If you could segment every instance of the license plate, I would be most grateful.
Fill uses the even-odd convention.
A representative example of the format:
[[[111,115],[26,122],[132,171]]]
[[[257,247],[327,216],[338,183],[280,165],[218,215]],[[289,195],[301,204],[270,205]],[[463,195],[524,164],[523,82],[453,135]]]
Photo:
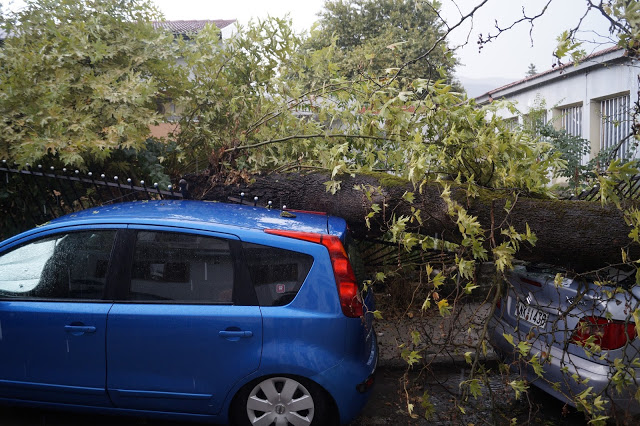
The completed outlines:
[[[531,306],[528,306],[521,302],[518,302],[516,309],[516,317],[528,322],[537,326],[542,327],[546,324],[548,317],[548,313],[542,311],[538,309]]]

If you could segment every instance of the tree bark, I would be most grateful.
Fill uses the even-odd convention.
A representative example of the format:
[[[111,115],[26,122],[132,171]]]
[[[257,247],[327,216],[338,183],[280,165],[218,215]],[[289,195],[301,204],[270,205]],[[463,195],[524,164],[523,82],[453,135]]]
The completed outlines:
[[[345,219],[356,236],[360,238],[380,238],[387,229],[386,225],[394,216],[411,215],[411,208],[420,209],[422,222],[419,226],[415,223],[410,230],[454,242],[460,241],[460,234],[455,223],[448,214],[446,204],[441,197],[442,185],[436,183],[424,184],[420,190],[408,182],[385,174],[369,174],[341,177],[341,189],[334,195],[326,191],[325,183],[330,179],[326,174],[276,174],[264,176],[254,176],[250,184],[212,185],[209,178],[203,175],[188,177],[193,198],[219,201],[240,200],[240,192],[245,192],[244,203],[252,203],[255,196],[259,198],[258,205],[266,205],[270,199],[276,209],[284,205],[288,208],[326,212]],[[640,247],[628,238],[630,227],[625,223],[622,213],[613,206],[602,206],[598,203],[582,201],[553,200],[517,197],[506,192],[482,191],[479,197],[469,198],[464,188],[452,185],[452,197],[476,217],[486,232],[485,237],[489,242],[491,229],[496,229],[494,236],[498,244],[502,239],[500,228],[512,226],[519,232],[524,232],[527,223],[538,238],[535,247],[523,243],[516,257],[523,260],[550,263],[577,271],[591,270],[622,261],[621,249],[628,249],[632,258],[640,258]],[[370,213],[373,202],[384,208],[372,219],[370,229],[365,224],[365,216]],[[354,189],[355,185],[378,188],[369,199],[363,191]],[[412,204],[402,199],[405,192],[412,192],[416,195]],[[512,207],[508,215],[505,210],[506,199],[511,199]]]

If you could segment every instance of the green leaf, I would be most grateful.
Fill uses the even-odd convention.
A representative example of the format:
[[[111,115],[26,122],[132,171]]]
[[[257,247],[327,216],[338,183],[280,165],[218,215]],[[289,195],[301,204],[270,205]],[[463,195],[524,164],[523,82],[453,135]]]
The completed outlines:
[[[412,331],[411,333],[411,337],[413,345],[417,345],[421,342],[421,338],[420,333],[416,331]]]
[[[436,413],[436,409],[431,400],[430,396],[427,391],[424,391],[424,392],[421,399],[421,406],[425,411],[424,418],[428,420],[429,419]]]
[[[477,379],[473,379],[468,381],[469,389],[471,395],[475,398],[482,396],[482,389],[480,385],[480,381]]]
[[[412,192],[405,191],[405,192],[402,197],[403,200],[409,203],[414,203],[415,197],[414,193]]]
[[[529,352],[531,349],[531,344],[525,341],[520,341],[516,346],[517,350],[519,351],[521,355],[525,356],[529,354]]]
[[[470,365],[471,365],[473,361],[472,360],[471,356],[473,355],[473,352],[469,351],[466,351],[464,355],[466,363]]]
[[[502,335],[505,339],[510,344],[515,347],[514,338],[513,336],[509,334],[503,333]]]
[[[450,307],[447,299],[441,299],[441,300],[437,302],[438,310],[439,308],[440,315],[444,317],[450,315],[453,308],[451,306]]]
[[[422,357],[419,352],[414,350],[404,349],[401,353],[401,357],[411,366],[412,366],[420,361],[418,360],[422,359]]]
[[[527,391],[528,387],[528,386],[524,380],[514,380],[510,382],[509,383],[509,384],[515,392],[515,399],[519,399],[522,393]]]

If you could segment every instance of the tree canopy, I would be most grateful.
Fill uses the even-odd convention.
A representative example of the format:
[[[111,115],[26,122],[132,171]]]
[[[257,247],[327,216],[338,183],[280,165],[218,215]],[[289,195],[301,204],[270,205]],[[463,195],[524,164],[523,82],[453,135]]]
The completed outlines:
[[[499,101],[480,107],[450,84],[456,56],[446,47],[447,32],[458,23],[443,23],[437,2],[398,0],[327,1],[317,29],[306,39],[294,32],[288,20],[275,19],[253,22],[222,43],[217,28],[209,27],[184,39],[154,29],[150,21],[162,18],[147,0],[30,0],[21,12],[5,14],[1,25],[7,36],[0,50],[0,156],[20,165],[42,161],[82,167],[114,158],[126,148],[144,153],[152,144],[162,166],[174,176],[196,171],[196,162],[207,169],[191,180],[200,186],[202,196],[218,192],[222,198],[241,188],[258,188],[265,193],[296,178],[296,191],[314,195],[306,204],[336,197],[354,213],[352,220],[396,245],[402,250],[434,250],[433,232],[448,239],[455,261],[436,272],[432,265],[418,265],[428,289],[422,308],[428,310],[434,300],[443,316],[450,312],[449,296],[439,295],[441,283],[450,282],[456,289],[451,298],[473,291],[477,263],[493,260],[498,275],[508,271],[519,254],[545,255],[545,245],[564,262],[572,256],[557,229],[570,225],[577,243],[592,265],[606,249],[605,263],[620,262],[637,269],[637,249],[640,238],[640,211],[617,198],[613,183],[637,172],[635,165],[612,162],[606,173],[595,173],[604,202],[613,200],[613,205],[555,203],[549,178],[577,168],[576,157],[582,154],[581,141],[562,141],[557,145],[539,140],[535,132],[516,130],[496,114],[501,107],[514,107]],[[638,55],[640,17],[638,2],[623,0],[596,2],[586,0],[584,5],[605,15],[611,22],[611,32],[631,54]],[[574,28],[562,33],[556,55],[560,58],[581,52]],[[164,139],[149,141],[149,126],[166,119],[175,120],[175,131]],[[598,221],[608,216],[615,224],[615,240],[607,241],[614,233],[594,235]],[[158,104],[174,103],[178,117],[161,117]],[[487,2],[479,0],[476,8],[459,19],[462,23]],[[488,43],[506,31],[498,30],[480,41]],[[347,210],[328,210],[347,216]]]
[[[536,75],[538,72],[536,66],[532,63],[530,63],[527,70],[526,75],[526,77],[530,77]]]
[[[382,1],[328,2],[318,30],[307,40],[293,32],[289,21],[274,19],[253,23],[222,43],[213,26],[183,39],[153,29],[149,21],[160,17],[147,1],[87,0],[30,1],[22,11],[5,16],[2,24],[8,36],[0,52],[2,60],[0,94],[2,156],[21,164],[47,158],[71,165],[85,165],[89,161],[103,161],[124,148],[142,151],[150,144],[148,126],[161,120],[156,104],[173,102],[179,114],[175,133],[154,145],[160,152],[159,160],[175,174],[194,170],[194,163],[206,164],[210,176],[217,182],[249,181],[252,173],[313,170],[330,173],[324,187],[333,194],[340,190],[344,175],[382,171],[410,181],[418,192],[426,184],[441,182],[444,198],[450,185],[466,185],[469,198],[477,197],[478,188],[509,189],[515,196],[550,196],[549,178],[566,170],[566,160],[551,144],[539,141],[534,133],[515,131],[496,114],[501,102],[480,107],[450,86],[447,71],[454,63],[446,48],[446,30],[438,14],[438,4],[393,0]],[[485,234],[488,227],[467,214],[463,203],[452,200],[448,208],[455,220],[464,222],[460,229],[474,229],[474,237],[465,239],[475,260],[514,256],[517,244],[506,249]],[[616,2],[611,9],[598,9],[619,24],[611,29],[629,46],[634,47],[636,26],[632,4]],[[440,73],[435,74],[415,59],[441,52]],[[359,73],[343,64],[373,54]],[[378,74],[383,64],[391,64],[394,72]],[[376,188],[360,188],[366,194],[375,193]],[[374,203],[374,213],[386,206]],[[560,43],[571,39],[571,32]],[[495,244],[487,250],[488,240]]]
[[[313,50],[331,47],[335,48],[334,62],[343,76],[352,77],[361,74],[376,78],[385,76],[412,60],[431,50],[428,56],[419,61],[408,66],[403,72],[403,76],[409,78],[439,79],[442,74],[450,83],[454,67],[457,62],[452,52],[448,50],[444,25],[438,14],[441,5],[437,2],[422,2],[410,0],[357,0],[351,1],[335,0],[326,2],[315,30],[311,31],[311,35],[306,44]]]
[[[44,0],[28,2],[22,10],[3,16],[2,28],[7,36],[0,51],[0,155],[22,164],[51,155],[67,165],[80,165],[87,161],[105,161],[113,150],[127,147],[142,148],[148,136],[150,125],[161,119],[156,112],[156,100],[167,88],[164,81],[170,64],[166,59],[174,57],[168,41],[171,36],[153,29],[150,21],[160,16],[151,3],[136,0],[112,1],[90,0]]]

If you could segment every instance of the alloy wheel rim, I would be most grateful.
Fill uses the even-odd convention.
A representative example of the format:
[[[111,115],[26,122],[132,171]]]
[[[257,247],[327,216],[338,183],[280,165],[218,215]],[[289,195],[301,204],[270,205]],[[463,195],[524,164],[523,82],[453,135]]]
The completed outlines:
[[[290,425],[297,426],[310,426],[313,420],[315,404],[310,393],[304,386],[294,379],[283,377],[273,377],[264,380],[255,386],[249,395],[246,406],[248,418],[253,426],[286,426]]]

